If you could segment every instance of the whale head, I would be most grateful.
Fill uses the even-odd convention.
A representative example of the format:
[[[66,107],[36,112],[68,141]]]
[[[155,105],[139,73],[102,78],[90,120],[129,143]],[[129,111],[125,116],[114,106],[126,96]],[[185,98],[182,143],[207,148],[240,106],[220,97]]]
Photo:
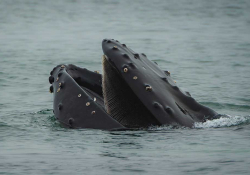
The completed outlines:
[[[102,83],[105,108],[108,114],[124,126],[132,127],[156,125],[173,125],[177,124],[183,126],[192,127],[195,121],[204,121],[205,118],[209,116],[213,116],[217,114],[213,110],[201,105],[192,98],[189,93],[184,92],[179,88],[171,77],[170,72],[161,70],[158,65],[149,60],[145,54],[140,54],[134,51],[125,45],[116,40],[110,39],[104,39],[102,42],[102,47],[104,54],[102,59],[103,63],[103,78]]]

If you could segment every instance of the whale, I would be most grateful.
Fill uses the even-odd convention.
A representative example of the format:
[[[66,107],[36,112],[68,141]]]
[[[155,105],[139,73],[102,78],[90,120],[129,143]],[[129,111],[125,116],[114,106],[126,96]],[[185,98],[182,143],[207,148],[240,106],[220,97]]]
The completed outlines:
[[[150,61],[144,53],[138,53],[134,51],[125,44],[113,39],[103,39],[102,44],[103,55],[102,58],[102,65],[103,71],[102,76],[98,71],[93,72],[85,68],[81,68],[71,64],[61,64],[56,66],[50,73],[49,82],[51,83],[50,92],[53,93],[53,110],[55,117],[64,127],[73,128],[87,128],[109,130],[120,130],[140,128],[147,128],[151,126],[160,126],[165,125],[193,127],[195,122],[203,122],[209,119],[216,119],[219,115],[215,111],[199,103],[187,92],[182,91],[171,77],[170,72],[161,70],[155,62]]]

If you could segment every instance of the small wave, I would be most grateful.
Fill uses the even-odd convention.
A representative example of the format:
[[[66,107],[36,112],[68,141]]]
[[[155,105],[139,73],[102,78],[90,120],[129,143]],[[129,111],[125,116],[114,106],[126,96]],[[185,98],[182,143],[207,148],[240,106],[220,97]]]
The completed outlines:
[[[180,128],[180,126],[166,125],[164,126],[151,126],[146,129],[149,131],[160,131],[171,130]]]
[[[54,110],[50,109],[45,109],[35,112],[34,112],[30,114],[49,114]]]
[[[10,127],[7,123],[3,122],[0,121],[0,128],[9,127]]]
[[[213,107],[219,109],[226,109],[224,108],[236,110],[245,109],[243,110],[247,109],[250,109],[250,106],[248,105],[241,105],[228,103],[224,103],[208,102],[200,102],[201,104],[206,106]]]
[[[44,109],[36,112],[30,113],[31,115],[29,125],[31,125],[35,127],[42,127],[57,128],[61,128],[61,126],[59,122],[58,122],[54,116],[53,111],[52,109]]]
[[[231,116],[227,115],[218,119],[211,120],[207,120],[207,121],[203,123],[201,122],[197,122],[194,124],[194,128],[216,128],[225,127],[236,126],[238,125],[250,123],[250,116]]]

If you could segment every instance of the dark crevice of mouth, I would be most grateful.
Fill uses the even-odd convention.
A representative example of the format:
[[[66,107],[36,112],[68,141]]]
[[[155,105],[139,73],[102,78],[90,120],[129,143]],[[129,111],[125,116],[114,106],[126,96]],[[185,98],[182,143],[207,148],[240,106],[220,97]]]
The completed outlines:
[[[100,94],[99,89],[97,92],[96,88],[92,88],[95,87],[89,83],[87,83],[83,81],[82,82],[80,76],[79,78],[75,78],[73,77],[71,71],[69,74],[74,80],[77,85],[92,99],[102,108],[104,109],[102,110],[105,110],[104,105],[103,97],[102,96],[102,91]]]
[[[85,87],[81,86],[80,87],[95,101],[101,108],[102,106],[103,110],[105,110],[104,103],[104,102],[103,98],[96,93],[89,89]]]
[[[77,71],[75,71],[76,69],[74,65],[70,65],[74,68],[71,68],[66,70],[67,72],[74,80],[79,86],[89,89],[92,92],[96,93],[100,96],[102,97],[101,77],[100,73],[99,75],[93,72],[83,69],[79,68],[79,70]],[[72,70],[73,69],[75,70]]]
[[[131,89],[114,66],[110,64],[110,60],[103,58],[103,84],[102,82],[103,88],[104,102],[105,108],[108,114],[120,123],[125,126],[131,128],[146,127],[153,125],[159,125],[159,123],[147,108],[143,104]]]
[[[183,114],[190,116],[193,120],[194,118],[190,113],[189,111],[184,108],[179,105],[181,104],[179,104],[176,102],[175,102],[177,106]]]
[[[120,73],[116,67],[114,62],[105,55],[103,55],[102,59],[103,57],[103,64],[105,60],[105,63],[108,63],[111,69],[112,69],[118,73],[119,75]]]

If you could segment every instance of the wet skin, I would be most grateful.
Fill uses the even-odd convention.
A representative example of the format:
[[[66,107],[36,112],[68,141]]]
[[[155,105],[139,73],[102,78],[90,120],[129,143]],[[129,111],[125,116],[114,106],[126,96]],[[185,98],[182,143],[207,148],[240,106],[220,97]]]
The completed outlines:
[[[105,53],[105,58],[116,71],[119,76],[130,88],[139,99],[141,103],[145,106],[160,125],[175,125],[175,124],[189,127],[193,126],[194,122],[200,122],[213,118],[218,114],[211,109],[200,104],[191,97],[190,94],[181,90],[170,76],[170,72],[161,70],[158,65],[149,60],[148,59],[145,54],[139,54],[128,48],[125,44],[121,44],[119,41],[110,39],[104,39],[102,43],[103,52]]]
[[[148,127],[154,125],[174,125],[192,127],[195,122],[202,122],[208,119],[216,118],[217,113],[211,109],[200,104],[192,98],[190,94],[181,90],[170,76],[170,72],[161,70],[158,65],[149,60],[145,54],[138,54],[123,44],[116,40],[110,39],[104,39],[102,43],[102,48],[104,53],[103,60],[103,76],[99,73],[90,71],[73,65],[58,65],[52,70],[49,80],[52,85],[49,90],[54,93],[54,112],[55,116],[65,127],[76,128],[84,128],[103,129],[107,130],[118,129],[135,128]]]
[[[71,128],[88,128],[109,130],[112,129],[124,129],[124,127],[107,114],[104,109],[102,97],[100,93],[101,83],[101,75],[75,66],[73,65],[59,65],[53,69],[49,78],[51,84],[50,91],[54,93],[54,103],[53,107],[54,115],[63,126]]]

